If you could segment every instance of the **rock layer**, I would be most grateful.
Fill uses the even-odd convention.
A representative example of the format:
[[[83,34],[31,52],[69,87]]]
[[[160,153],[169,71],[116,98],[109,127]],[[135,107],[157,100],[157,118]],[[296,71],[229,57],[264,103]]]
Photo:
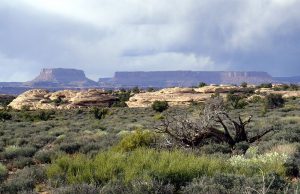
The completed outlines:
[[[118,99],[108,94],[102,90],[96,89],[91,89],[83,91],[67,90],[60,91],[54,92],[50,92],[46,90],[40,89],[35,90],[31,90],[24,93],[20,95],[8,105],[14,109],[20,110],[23,108],[27,108],[31,110],[44,109],[68,109],[85,107],[94,106],[108,106]]]
[[[187,105],[196,102],[203,102],[208,99],[212,96],[212,94],[218,93],[222,96],[225,96],[225,94],[232,91],[237,92],[244,92],[245,88],[234,86],[206,86],[204,87],[195,89],[191,88],[179,88],[179,87],[163,89],[155,92],[149,92],[136,94],[132,97],[131,97],[127,103],[128,107],[147,107],[151,106],[154,101],[167,101],[170,106]]]

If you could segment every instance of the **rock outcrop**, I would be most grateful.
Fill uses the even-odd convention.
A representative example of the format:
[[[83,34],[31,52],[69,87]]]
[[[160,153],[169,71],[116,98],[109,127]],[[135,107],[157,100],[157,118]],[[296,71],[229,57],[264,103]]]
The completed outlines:
[[[282,95],[283,98],[299,97],[300,97],[300,91],[274,91],[273,89],[269,88],[261,88],[254,91],[256,92],[254,93],[259,94],[265,95],[272,94],[278,94]]]
[[[25,83],[25,85],[27,85],[33,87],[90,87],[99,85],[95,82],[91,80],[86,77],[84,71],[75,69],[53,68],[55,69],[43,69],[39,75],[33,80]]]
[[[233,91],[234,92],[244,92],[245,88],[234,86],[205,86],[205,87],[193,89],[194,88],[179,88],[179,87],[163,89],[155,92],[148,92],[136,94],[130,98],[127,104],[130,107],[147,107],[151,106],[154,101],[167,101],[170,106],[187,105],[196,102],[203,102],[210,98],[213,94],[218,93],[222,96],[225,96],[229,92]]]
[[[94,106],[109,106],[118,99],[108,94],[102,90],[96,89],[92,89],[81,91],[70,90],[66,90],[54,92],[50,92],[46,90],[42,89],[34,89],[36,90],[31,90],[24,93],[20,95],[8,105],[14,109],[20,110],[23,108],[27,108],[31,110],[44,109],[69,109],[85,107]]]

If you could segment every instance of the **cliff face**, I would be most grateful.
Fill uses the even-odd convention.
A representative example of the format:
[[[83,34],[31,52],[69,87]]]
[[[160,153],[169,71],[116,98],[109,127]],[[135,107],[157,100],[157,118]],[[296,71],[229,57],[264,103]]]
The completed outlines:
[[[97,86],[97,83],[87,78],[86,78],[85,74],[82,70],[70,69],[57,68],[55,69],[43,69],[39,75],[38,77],[31,81],[26,83],[28,85],[36,87],[63,87],[67,86],[72,87],[84,87]]]
[[[156,71],[152,72],[116,72],[114,77],[110,79],[99,79],[100,84],[115,85],[115,86],[124,87],[140,86],[141,87],[170,87],[177,86],[186,87],[196,85],[200,82],[204,82],[208,84],[239,84],[243,82],[254,84],[269,82],[273,82],[272,77],[268,73],[264,72],[248,72],[226,71]]]

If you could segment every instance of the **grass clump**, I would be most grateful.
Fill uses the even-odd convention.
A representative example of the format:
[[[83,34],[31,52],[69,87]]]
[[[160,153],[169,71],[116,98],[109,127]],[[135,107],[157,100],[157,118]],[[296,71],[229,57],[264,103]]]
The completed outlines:
[[[149,131],[138,130],[133,132],[128,135],[124,136],[122,140],[115,146],[115,150],[123,152],[126,152],[131,151],[139,147],[149,147],[155,143],[156,141],[157,135],[154,133],[150,131]]]

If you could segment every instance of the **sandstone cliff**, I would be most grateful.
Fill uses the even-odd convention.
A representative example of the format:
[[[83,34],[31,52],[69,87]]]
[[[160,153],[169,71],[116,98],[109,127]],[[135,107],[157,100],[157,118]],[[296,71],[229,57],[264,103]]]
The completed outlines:
[[[108,106],[118,99],[113,97],[102,90],[92,89],[84,91],[66,90],[54,92],[50,92],[46,90],[40,89],[34,89],[36,90],[31,90],[24,93],[20,95],[8,105],[14,109],[20,110],[25,107],[31,110],[42,109],[68,109],[85,107],[94,106]]]
[[[82,70],[70,69],[59,68],[56,68],[52,69],[43,69],[37,77],[33,80],[26,83],[24,84],[33,87],[88,87],[97,86],[98,84],[90,79],[86,78],[85,74]]]

